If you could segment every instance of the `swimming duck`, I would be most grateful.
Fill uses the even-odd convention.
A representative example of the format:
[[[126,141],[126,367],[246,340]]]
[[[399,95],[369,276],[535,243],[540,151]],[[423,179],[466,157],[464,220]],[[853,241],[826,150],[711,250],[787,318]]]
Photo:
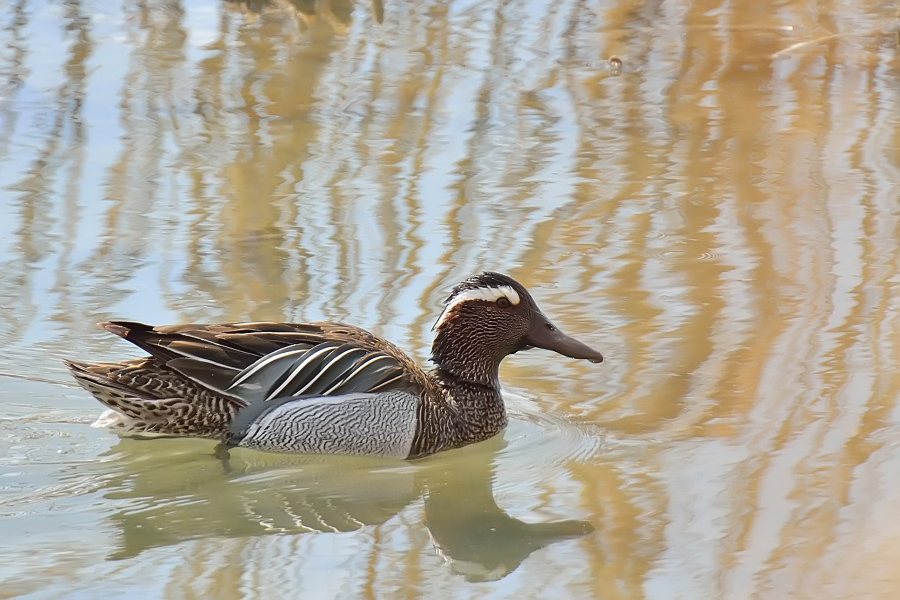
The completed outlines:
[[[485,440],[501,431],[508,423],[497,371],[506,355],[537,347],[599,364],[603,355],[562,332],[549,321],[523,286],[504,274],[486,272],[471,277],[454,287],[433,329],[435,333],[431,351],[432,370],[424,371],[396,346],[358,327],[330,322],[288,324],[264,322],[206,325],[151,326],[136,322],[109,321],[100,326],[145,350],[151,356],[117,363],[65,362],[78,382],[107,408],[93,426],[110,427],[122,433],[203,437],[221,440],[222,444],[281,452],[369,455],[411,459]]]

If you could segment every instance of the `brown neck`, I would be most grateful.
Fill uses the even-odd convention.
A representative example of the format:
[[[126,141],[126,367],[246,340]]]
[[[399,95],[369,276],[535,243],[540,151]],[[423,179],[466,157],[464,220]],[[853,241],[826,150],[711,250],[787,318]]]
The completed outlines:
[[[490,438],[503,429],[507,422],[505,407],[500,393],[499,364],[506,355],[483,331],[466,331],[458,321],[440,326],[433,343],[431,360],[436,366],[429,374],[430,379],[442,392],[423,402],[420,408],[419,425],[410,454],[411,458],[462,446]]]
[[[498,385],[494,387],[462,379],[439,367],[431,372],[431,377],[446,393],[446,404],[440,408],[448,412],[454,423],[454,439],[451,448],[484,440],[496,434],[506,426],[507,418],[505,407]]]
[[[447,323],[437,331],[432,346],[431,359],[438,371],[447,374],[452,380],[469,383],[499,391],[499,364],[507,354],[489,339],[484,339],[484,335],[462,330],[458,323]]]

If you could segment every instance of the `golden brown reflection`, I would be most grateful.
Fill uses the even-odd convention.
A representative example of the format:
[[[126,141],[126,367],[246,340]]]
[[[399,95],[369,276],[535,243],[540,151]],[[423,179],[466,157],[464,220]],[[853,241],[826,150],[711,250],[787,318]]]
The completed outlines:
[[[900,119],[897,8],[877,2],[786,2],[486,1],[419,2],[154,0],[42,10],[34,0],[17,0],[3,14],[0,59],[0,308],[4,313],[2,374],[64,381],[57,357],[121,352],[92,323],[115,316],[161,322],[261,319],[351,321],[384,334],[424,360],[439,302],[451,284],[479,269],[507,270],[531,288],[549,317],[608,356],[605,365],[581,364],[535,351],[512,357],[504,367],[513,418],[503,451],[482,461],[495,480],[475,505],[522,523],[589,520],[597,531],[573,542],[495,551],[506,559],[485,569],[509,575],[493,583],[473,583],[428,559],[446,548],[432,519],[437,499],[414,493],[385,519],[334,536],[281,536],[230,530],[227,493],[178,496],[178,470],[162,468],[174,441],[140,445],[148,457],[103,466],[96,487],[84,469],[112,439],[81,424],[97,407],[60,386],[32,392],[1,378],[0,455],[6,456],[10,477],[5,501],[40,507],[8,525],[44,532],[93,519],[84,536],[121,526],[136,550],[106,569],[95,564],[119,548],[108,538],[78,564],[49,533],[19,540],[27,561],[3,573],[22,594],[46,584],[85,591],[98,572],[124,589],[151,583],[162,597],[204,573],[198,596],[222,590],[268,590],[276,581],[259,565],[289,571],[294,591],[327,598],[323,569],[339,574],[351,596],[419,595],[453,588],[461,596],[511,596],[561,588],[573,597],[637,598],[896,597],[900,584],[892,569],[900,544],[892,513],[898,503],[900,360],[900,209]],[[427,478],[458,505],[470,491],[452,459],[435,458]],[[442,506],[450,532],[475,535],[475,514]],[[160,503],[159,529],[130,527],[136,501],[147,516]],[[49,450],[66,434],[85,441],[66,463]],[[135,499],[126,484],[159,477],[162,488]],[[170,509],[194,520],[171,538]],[[242,481],[250,496],[273,482]],[[322,497],[333,498],[339,478],[331,478]],[[176,573],[163,567],[172,555],[181,561]],[[209,564],[240,565],[241,576]]]
[[[351,0],[224,0],[227,9],[245,13],[252,16],[258,15],[281,14],[293,15],[299,24],[307,26],[313,26],[321,20],[331,26],[334,31],[345,34],[350,24],[355,3]],[[383,0],[371,0],[370,5],[371,17],[376,23],[382,24],[384,16],[384,5]]]

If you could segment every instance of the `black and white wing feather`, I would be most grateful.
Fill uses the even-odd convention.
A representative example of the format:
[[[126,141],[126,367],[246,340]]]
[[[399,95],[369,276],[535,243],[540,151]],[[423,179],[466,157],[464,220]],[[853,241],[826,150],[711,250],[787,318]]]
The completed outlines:
[[[105,328],[142,348],[171,369],[210,389],[250,404],[288,396],[316,396],[385,391],[423,383],[424,375],[413,362],[394,346],[358,328],[332,323],[291,324],[251,323],[221,325],[185,325],[156,327],[130,322],[111,322],[103,324]]]
[[[284,397],[323,396],[376,392],[391,389],[392,384],[399,383],[403,377],[402,366],[392,357],[380,351],[368,351],[355,345],[326,342],[310,348],[300,345],[289,346],[263,357],[236,375],[225,392],[239,397],[250,403],[265,402]]]

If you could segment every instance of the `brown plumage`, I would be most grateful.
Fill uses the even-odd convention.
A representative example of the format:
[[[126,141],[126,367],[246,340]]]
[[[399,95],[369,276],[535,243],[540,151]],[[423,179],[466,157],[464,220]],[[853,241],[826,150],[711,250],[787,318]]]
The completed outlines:
[[[219,439],[235,445],[274,449],[392,455],[412,458],[486,439],[501,430],[507,421],[499,391],[498,366],[504,356],[536,345],[599,363],[601,355],[558,331],[542,314],[524,287],[504,275],[486,273],[468,279],[454,289],[438,322],[432,352],[435,369],[426,373],[395,345],[355,326],[327,322],[292,324],[261,322],[212,325],[193,324],[155,327],[134,322],[112,321],[100,325],[146,351],[149,357],[117,363],[65,362],[77,380],[109,409],[95,424],[137,434],[184,435]],[[294,439],[300,430],[311,438],[306,442]],[[368,431],[366,439],[355,439],[356,431]]]
[[[245,403],[238,399],[213,392],[168,368],[156,358],[149,357],[120,363],[95,363],[64,361],[76,379],[103,404],[127,417],[118,426],[126,430],[145,433],[205,437],[217,437],[227,430],[228,425]]]

